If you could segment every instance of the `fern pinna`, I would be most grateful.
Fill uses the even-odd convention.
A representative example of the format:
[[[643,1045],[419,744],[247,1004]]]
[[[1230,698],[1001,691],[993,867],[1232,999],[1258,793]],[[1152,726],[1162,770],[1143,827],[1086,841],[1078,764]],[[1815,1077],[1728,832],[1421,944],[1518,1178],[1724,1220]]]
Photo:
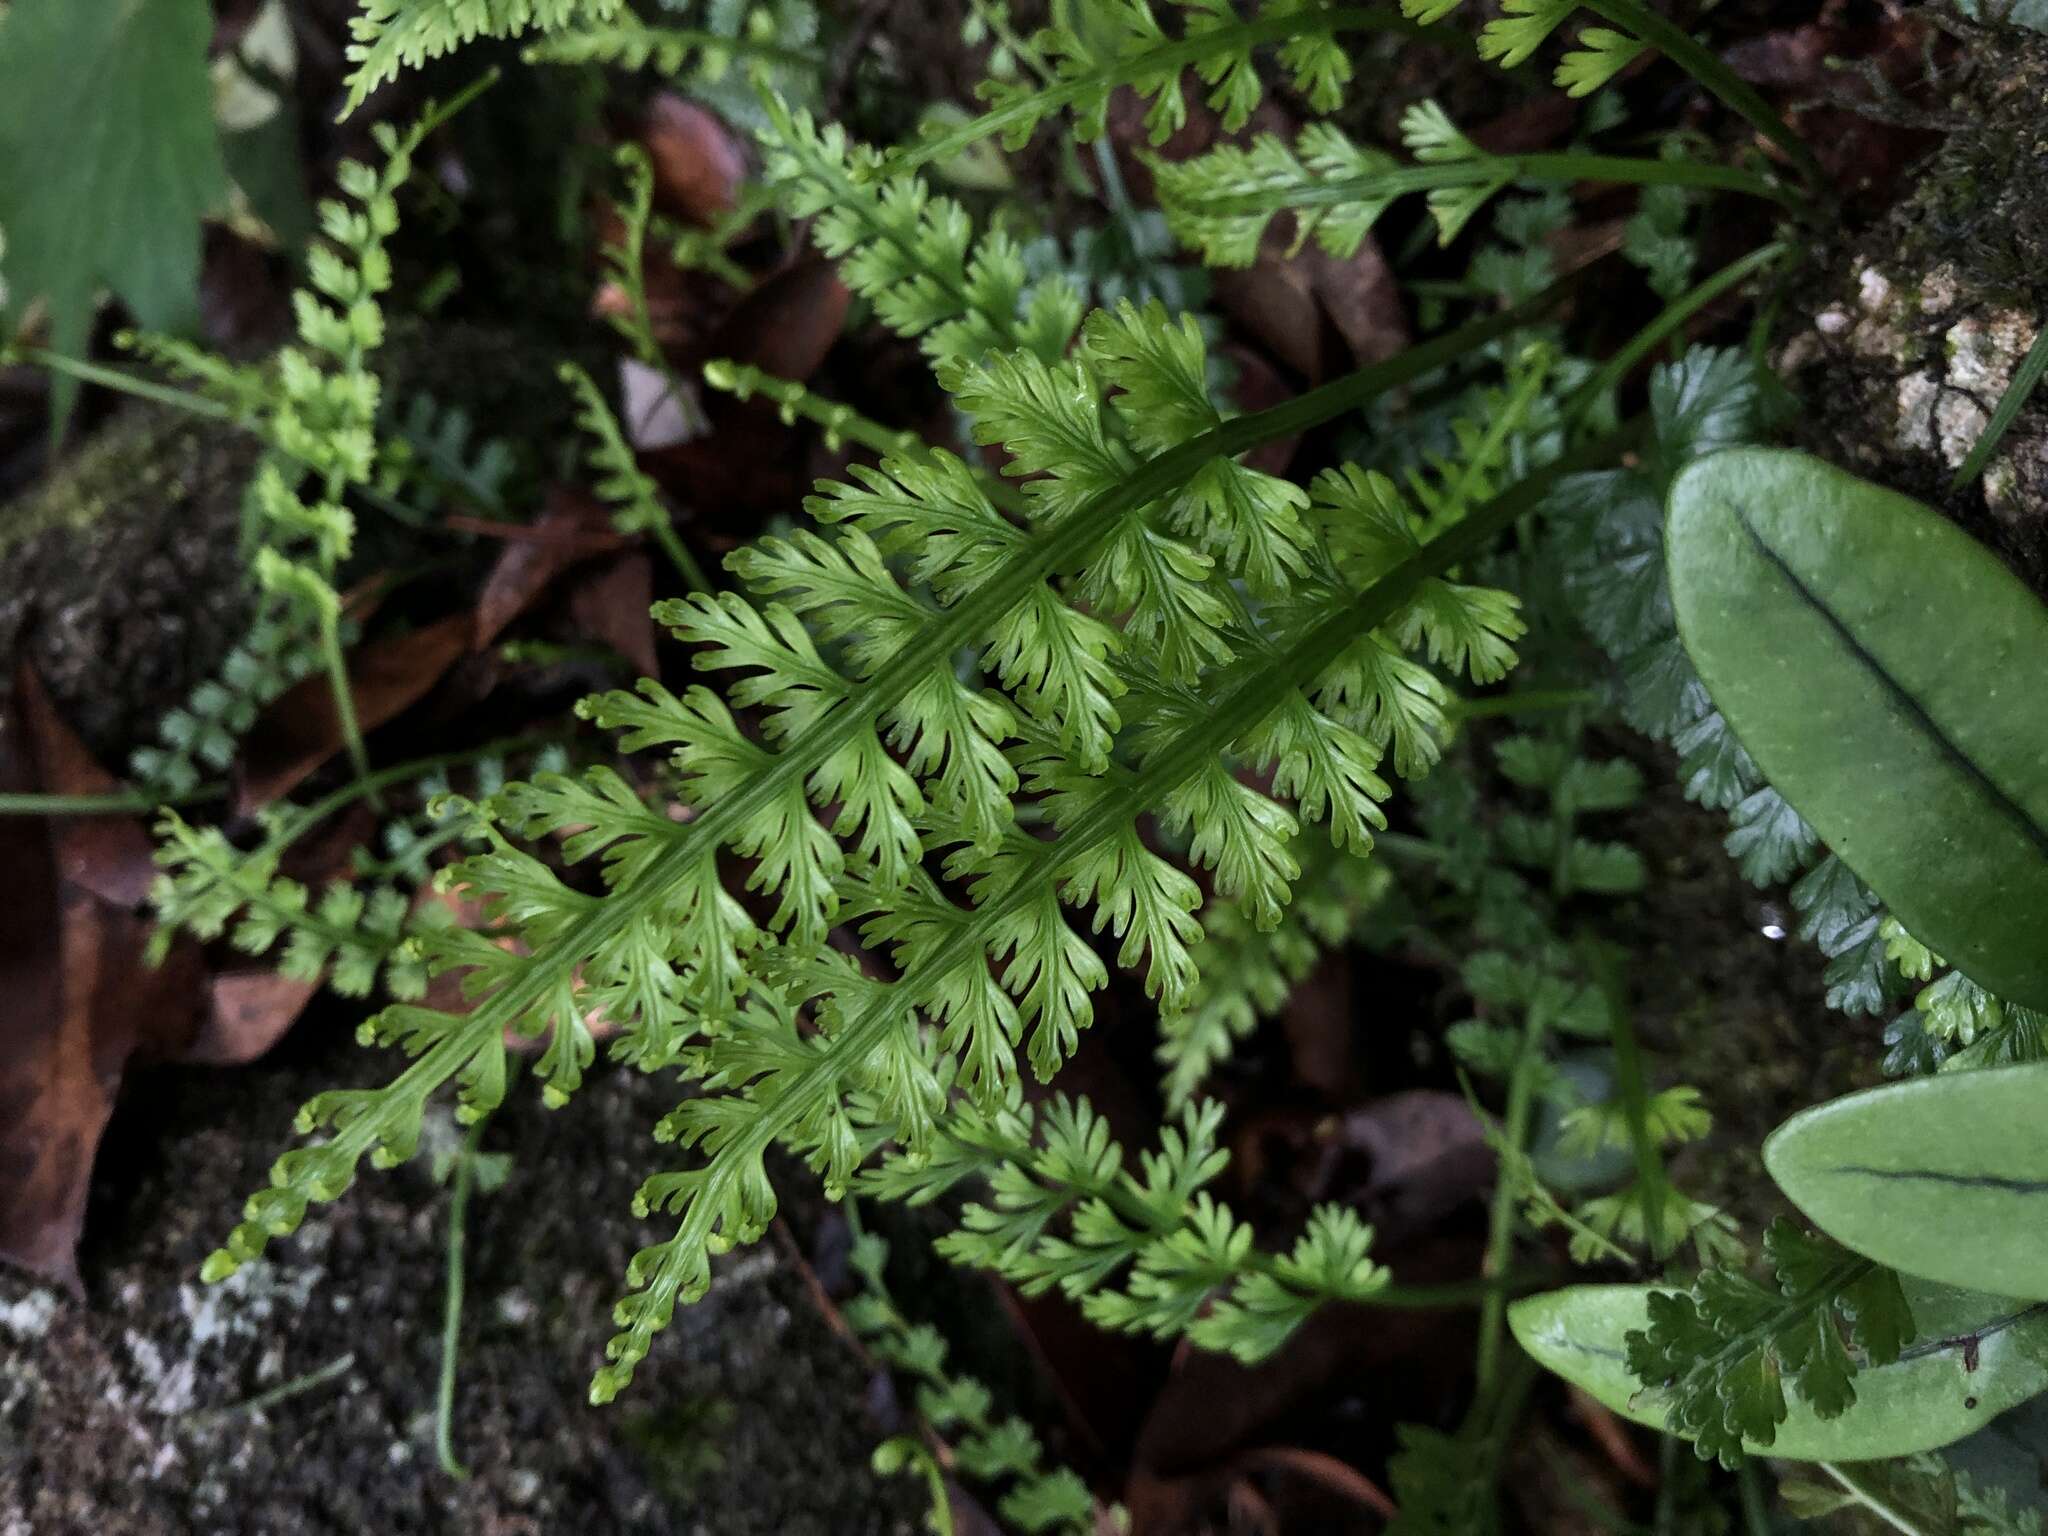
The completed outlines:
[[[610,768],[507,785],[481,809],[489,848],[457,868],[502,931],[422,934],[433,967],[466,971],[468,1013],[394,1003],[363,1030],[416,1059],[386,1088],[321,1094],[300,1118],[330,1138],[286,1153],[209,1271],[225,1274],[349,1184],[363,1156],[383,1165],[412,1154],[428,1098],[453,1079],[466,1117],[486,1112],[506,1091],[507,1033],[547,1037],[536,1067],[553,1101],[574,1091],[596,1048],[586,1019],[601,1010],[623,1060],[682,1072],[697,1089],[662,1126],[692,1165],[647,1181],[639,1204],[676,1214],[674,1235],[635,1258],[598,1398],[618,1392],[675,1306],[707,1289],[713,1253],[760,1236],[776,1207],[763,1156],[781,1140],[842,1191],[882,1140],[927,1157],[962,1108],[989,1112],[1008,1101],[1020,1047],[1043,1078],[1070,1054],[1109,972],[1085,932],[1103,932],[1168,1012],[1193,998],[1204,887],[1147,841],[1146,817],[1184,840],[1213,893],[1265,927],[1278,921],[1312,834],[1362,855],[1382,821],[1381,757],[1415,772],[1447,698],[1428,661],[1489,681],[1506,669],[1520,627],[1511,598],[1447,574],[1536,498],[1535,483],[1447,529],[1362,470],[1330,471],[1306,489],[1238,462],[1249,447],[1321,423],[1527,321],[1534,307],[1504,313],[1270,411],[1232,419],[1209,396],[1201,335],[1155,306],[1093,313],[1069,344],[1050,321],[1079,307],[1011,282],[1007,255],[908,182],[858,178],[844,141],[786,118],[770,170],[847,192],[819,237],[842,244],[853,286],[902,295],[891,323],[926,333],[948,389],[1019,486],[1000,504],[968,464],[941,449],[895,453],[809,499],[813,527],[751,543],[727,562],[747,588],[666,603],[659,616],[727,686],[669,690],[651,679],[581,706],[627,750],[668,752],[683,820],[647,804]],[[1327,1234],[1337,1295],[1364,1258],[1362,1233]],[[1260,1352],[1284,1332],[1260,1306],[1228,1347]],[[573,884],[527,845],[550,843],[564,863],[597,862],[597,879]],[[875,955],[865,964],[827,942],[836,928],[854,930]]]

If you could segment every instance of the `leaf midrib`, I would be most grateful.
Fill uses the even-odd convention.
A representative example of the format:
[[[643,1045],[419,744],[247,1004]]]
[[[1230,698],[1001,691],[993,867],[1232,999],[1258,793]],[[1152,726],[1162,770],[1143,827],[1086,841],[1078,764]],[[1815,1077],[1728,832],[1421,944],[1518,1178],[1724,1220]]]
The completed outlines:
[[[1756,554],[1790,587],[1794,595],[1823,620],[1852,658],[1935,745],[1941,757],[1973,784],[1990,804],[2012,822],[2043,858],[2048,860],[2048,830],[1967,751],[1948,732],[1928,707],[1876,656],[1812,585],[1774,548],[1755,525],[1747,505],[1734,505],[1731,509]]]

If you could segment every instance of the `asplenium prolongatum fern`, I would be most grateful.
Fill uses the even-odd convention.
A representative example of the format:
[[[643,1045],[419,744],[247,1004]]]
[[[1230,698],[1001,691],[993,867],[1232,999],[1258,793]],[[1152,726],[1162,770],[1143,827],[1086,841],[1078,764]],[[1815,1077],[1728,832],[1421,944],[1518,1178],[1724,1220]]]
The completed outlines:
[[[1423,657],[1488,680],[1506,668],[1519,627],[1511,598],[1445,576],[1515,509],[1487,509],[1443,538],[1380,477],[1333,470],[1307,489],[1238,463],[1244,449],[1331,417],[1518,322],[1511,313],[1258,417],[1229,420],[1207,392],[1200,334],[1160,309],[1093,314],[1072,344],[945,357],[943,379],[984,440],[1004,446],[1021,493],[996,502],[982,476],[943,450],[895,455],[810,499],[814,528],[754,542],[728,561],[748,589],[667,604],[660,616],[727,687],[641,685],[583,705],[627,750],[668,752],[683,820],[643,801],[609,768],[510,785],[487,804],[495,841],[455,876],[485,896],[497,932],[424,936],[434,967],[466,971],[469,1013],[394,1004],[363,1031],[416,1057],[386,1088],[324,1093],[300,1117],[330,1139],[287,1153],[210,1270],[221,1275],[347,1186],[364,1155],[384,1164],[411,1155],[428,1098],[453,1079],[468,1115],[484,1113],[506,1090],[506,1032],[547,1039],[535,1068],[556,1100],[575,1090],[596,1048],[586,1019],[599,1012],[618,1030],[613,1054],[646,1068],[681,1067],[699,1088],[664,1125],[692,1165],[648,1181],[640,1202],[678,1215],[674,1236],[636,1257],[599,1397],[618,1391],[677,1302],[703,1293],[714,1251],[759,1236],[776,1207],[762,1157],[776,1140],[794,1147],[837,1189],[884,1138],[916,1158],[941,1134],[955,1093],[988,1110],[1004,1102],[1023,1050],[1046,1077],[1070,1054],[1109,972],[1086,933],[1105,930],[1163,1008],[1184,1007],[1195,985],[1203,886],[1147,840],[1147,819],[1180,836],[1214,892],[1262,923],[1276,921],[1298,869],[1303,820],[1360,854],[1382,822],[1380,760],[1393,742],[1405,768],[1424,766],[1448,696]],[[883,185],[850,202],[864,258],[895,229],[951,231],[948,217]],[[1012,329],[1035,311],[1022,288],[954,294],[940,265],[927,332],[963,314],[998,315]],[[571,883],[529,847],[551,842],[567,864],[596,860],[599,878]],[[855,930],[894,974],[829,945],[834,928]],[[939,265],[907,257],[906,283]]]

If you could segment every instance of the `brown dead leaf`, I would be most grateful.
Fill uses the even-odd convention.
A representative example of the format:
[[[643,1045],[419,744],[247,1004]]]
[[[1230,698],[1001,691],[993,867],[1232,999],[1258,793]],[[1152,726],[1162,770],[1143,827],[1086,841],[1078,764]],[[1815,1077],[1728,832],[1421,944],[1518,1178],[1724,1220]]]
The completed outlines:
[[[1409,1234],[1430,1229],[1458,1207],[1480,1198],[1493,1187],[1496,1158],[1463,1096],[1440,1090],[1417,1089],[1387,1095],[1350,1112],[1337,1123],[1335,1141],[1343,1147],[1370,1157],[1369,1177],[1360,1191],[1370,1220],[1388,1241],[1400,1241]]]
[[[156,875],[152,839],[143,820],[135,814],[51,817],[46,824],[62,879],[123,908],[140,908]],[[122,784],[101,767],[56,710],[35,670],[25,661],[18,666],[15,683],[16,710],[28,753],[37,767],[40,789],[47,794],[98,795],[119,792]]]
[[[657,204],[666,211],[708,227],[733,208],[747,169],[746,157],[737,138],[716,114],[671,92],[661,92],[650,103],[643,126],[642,142],[653,166]]]
[[[248,813],[286,794],[342,749],[342,737],[328,678],[323,674],[305,679],[272,704],[246,736],[237,809]],[[366,733],[396,716],[424,696],[468,649],[474,626],[473,615],[460,613],[359,649],[350,658],[349,675],[359,727]]]
[[[1235,1459],[1236,1466],[1248,1470],[1285,1472],[1305,1479],[1347,1501],[1389,1520],[1399,1513],[1387,1493],[1352,1466],[1326,1453],[1296,1446],[1264,1446],[1240,1452]]]
[[[1336,258],[1312,243],[1296,257],[1307,269],[1311,289],[1349,351],[1352,366],[1361,367],[1386,360],[1406,349],[1413,339],[1397,281],[1377,242],[1369,236],[1351,258]]]
[[[641,676],[659,677],[659,665],[656,653],[656,632],[650,611],[652,603],[652,566],[647,554],[635,552],[621,556],[578,577],[570,592],[570,614],[579,628],[625,657]]]
[[[774,375],[803,382],[812,378],[841,333],[851,298],[831,263],[817,257],[796,261],[760,281],[712,333],[707,355],[752,364]]]
[[[202,970],[196,945],[176,945],[160,969],[144,964],[148,920],[65,876],[59,827],[35,818],[0,818],[0,852],[10,885],[8,901],[0,904],[0,1259],[79,1290],[75,1255],[94,1155],[128,1059],[140,1050],[167,1055],[184,1047],[197,1027]],[[50,763],[38,761],[37,733],[25,723],[40,688],[24,668],[8,722],[0,726],[0,789],[54,791],[56,779],[73,784],[93,781],[99,770],[59,734]],[[97,874],[97,854],[76,854],[88,876]]]
[[[230,1066],[254,1061],[266,1053],[294,1024],[321,984],[290,979],[270,969],[226,971],[209,978],[206,1010],[191,1041],[174,1058],[183,1065]]]
[[[1243,332],[1259,342],[1275,359],[1309,385],[1366,363],[1384,360],[1407,347],[1411,337],[1397,282],[1374,240],[1368,237],[1353,257],[1339,260],[1312,243],[1289,255],[1293,235],[1290,221],[1280,219],[1266,232],[1256,263],[1248,269],[1214,274],[1216,302]]]
[[[569,487],[550,487],[544,512],[531,524],[492,525],[490,530],[506,540],[479,596],[470,648],[478,652],[489,646],[512,621],[528,609],[562,572],[580,561],[619,549],[624,541],[612,528],[608,511],[589,494]]]

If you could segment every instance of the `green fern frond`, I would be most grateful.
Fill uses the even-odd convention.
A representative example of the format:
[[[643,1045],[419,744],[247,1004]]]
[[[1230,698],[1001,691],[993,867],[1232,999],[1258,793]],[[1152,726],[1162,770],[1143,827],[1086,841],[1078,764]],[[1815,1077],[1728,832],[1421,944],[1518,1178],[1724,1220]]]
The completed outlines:
[[[733,562],[765,600],[698,596],[663,611],[709,670],[740,672],[728,700],[700,684],[675,696],[651,681],[587,704],[584,714],[622,732],[624,750],[669,749],[690,816],[680,821],[642,805],[601,774],[508,786],[492,809],[519,840],[559,838],[570,861],[603,854],[603,893],[580,892],[507,840],[469,861],[455,877],[490,896],[487,917],[525,941],[518,953],[459,930],[434,940],[432,965],[466,970],[475,1008],[460,1017],[397,1004],[368,1027],[417,1059],[385,1089],[321,1095],[301,1119],[331,1138],[286,1154],[211,1268],[220,1275],[346,1186],[364,1155],[382,1163],[410,1155],[428,1095],[453,1079],[471,1117],[503,1094],[506,1031],[550,1037],[540,1065],[552,1100],[573,1091],[593,1050],[585,1015],[600,1008],[617,1029],[617,1052],[647,1064],[685,1060],[708,1092],[680,1107],[665,1129],[704,1161],[646,1184],[640,1203],[679,1211],[675,1237],[637,1257],[599,1396],[617,1391],[677,1302],[702,1294],[713,1249],[759,1235],[775,1206],[762,1158],[777,1139],[796,1145],[835,1187],[845,1187],[863,1153],[845,1096],[870,1094],[905,1147],[928,1143],[945,1101],[918,1022],[928,1017],[970,1092],[999,1094],[1027,1035],[1034,1068],[1050,1073],[1089,1021],[1088,996],[1107,976],[1061,913],[1056,891],[1114,933],[1151,988],[1177,1007],[1192,980],[1194,884],[1142,842],[1139,823],[1237,751],[1253,766],[1298,759],[1300,810],[1363,833],[1379,820],[1370,765],[1386,740],[1310,704],[1310,693],[1361,694],[1346,654],[1380,628],[1397,629],[1417,591],[1495,532],[1512,507],[1484,515],[1396,562],[1362,595],[1332,574],[1236,637],[1230,664],[1148,707],[1158,716],[1099,767],[1068,751],[1064,723],[1036,718],[1035,662],[1011,696],[963,679],[955,658],[980,647],[998,669],[1013,626],[1028,660],[1075,644],[1111,646],[1106,619],[1135,608],[1146,580],[1090,574],[1144,520],[1270,432],[1298,430],[1434,365],[1427,349],[1259,418],[1224,422],[1082,491],[1054,475],[1028,528],[1002,520],[944,454],[883,464],[832,540],[809,533],[754,544]],[[964,536],[928,555],[934,599],[903,588],[881,560],[908,517],[940,520]],[[851,919],[896,956],[898,979],[875,981],[820,942],[830,924]],[[1020,463],[1079,419],[1027,389],[1010,401]],[[1138,594],[1089,616],[1103,631],[1074,630],[1048,577]],[[728,849],[754,861],[751,882],[776,910],[764,926],[728,893],[718,865]],[[1011,823],[1011,786],[1043,797],[1051,838],[1024,837]],[[1056,365],[1016,352],[972,371],[976,391]],[[919,850],[941,850],[972,905],[949,899],[916,862]],[[1248,802],[1231,835],[1257,848],[1280,823]],[[1474,326],[1455,346],[1522,323],[1513,311]],[[760,738],[743,730],[732,709],[766,711]],[[1140,658],[1172,642],[1123,633]],[[815,1009],[820,1032],[798,1033],[794,1009]],[[836,510],[848,491],[826,487],[818,503]],[[816,817],[836,807],[836,837]]]
[[[1498,62],[1503,68],[1514,68],[1527,61],[1577,8],[1578,0],[1502,0],[1502,16],[1488,23],[1480,32],[1479,49],[1481,57]]]
[[[1311,238],[1334,256],[1354,256],[1384,212],[1405,194],[1424,193],[1442,245],[1449,245],[1489,202],[1516,183],[1543,182],[1564,186],[1584,179],[1647,184],[1654,191],[1684,185],[1774,196],[1772,188],[1744,171],[1680,158],[1631,158],[1576,153],[1496,155],[1486,152],[1459,131],[1435,101],[1412,105],[1402,117],[1402,138],[1414,161],[1405,165],[1383,150],[1359,145],[1331,124],[1310,124],[1290,144],[1271,134],[1258,135],[1249,145],[1226,145],[1181,162],[1151,160],[1162,209],[1175,236],[1213,265],[1246,267],[1255,260],[1267,228],[1282,213],[1293,215],[1297,250]]]
[[[889,162],[896,171],[948,161],[992,137],[1012,151],[1023,148],[1042,124],[1058,114],[1071,118],[1076,137],[1085,144],[1102,136],[1112,95],[1127,87],[1147,104],[1144,122],[1152,144],[1162,144],[1188,120],[1184,74],[1193,69],[1227,134],[1241,130],[1265,95],[1255,62],[1257,49],[1278,43],[1277,63],[1314,109],[1325,113],[1339,106],[1353,71],[1341,34],[1397,27],[1400,21],[1389,11],[1340,6],[1321,0],[1266,0],[1248,21],[1231,0],[1116,0],[1055,21],[1029,39],[1029,50],[1049,75],[1044,85],[991,77],[978,88],[990,110],[899,151]],[[1178,16],[1178,36],[1161,18]]]
[[[308,252],[307,285],[292,295],[298,338],[264,370],[213,363],[190,346],[151,336],[130,338],[136,351],[196,381],[269,445],[246,497],[245,544],[257,588],[265,595],[249,632],[230,652],[217,673],[160,722],[157,744],[138,750],[132,768],[141,783],[169,799],[195,788],[206,771],[221,771],[262,709],[323,666],[338,677],[344,628],[335,581],[354,540],[354,518],[344,501],[350,490],[374,482],[383,457],[376,432],[381,387],[368,359],[384,336],[381,299],[392,284],[387,242],[398,225],[397,190],[407,180],[424,125],[405,135],[382,123],[374,134],[387,159],[380,170],[347,160],[336,171],[343,198],[320,204],[322,237]]]
[[[885,1363],[919,1379],[914,1405],[930,1430],[950,1443],[955,1464],[971,1477],[1002,1489],[998,1509],[1004,1519],[1028,1532],[1091,1536],[1097,1529],[1097,1504],[1085,1483],[1067,1467],[1047,1468],[1044,1451],[1029,1423],[1016,1416],[995,1420],[993,1395],[981,1381],[949,1370],[946,1341],[931,1326],[911,1323],[896,1307],[886,1283],[887,1244],[878,1236],[857,1229],[849,1262],[864,1290],[843,1308],[846,1320],[870,1350]]]
[[[725,359],[715,359],[704,364],[703,375],[708,386],[747,401],[757,395],[774,403],[785,426],[802,418],[823,428],[826,447],[834,452],[849,442],[880,455],[907,453],[923,445],[923,439],[913,431],[885,428],[845,403],[824,398],[797,381],[778,377],[756,367]]]
[[[649,25],[621,8],[614,17],[571,25],[524,47],[522,57],[527,63],[561,65],[599,64],[634,71],[650,68],[663,75],[676,76],[694,68],[715,76],[724,74],[736,60],[757,60],[815,70],[824,62],[817,54],[741,31],[725,33],[705,29]]]
[[[580,366],[565,362],[558,367],[558,377],[570,390],[577,404],[576,423],[590,441],[588,462],[598,476],[592,489],[611,508],[613,524],[623,534],[647,533],[669,526],[670,514],[661,501],[659,488],[653,478],[642,471],[619,423],[594,381]]]
[[[765,181],[778,191],[791,218],[813,218],[812,238],[822,252],[836,261],[846,286],[873,303],[880,321],[904,336],[919,338],[934,363],[972,364],[991,350],[1023,349],[1049,364],[1058,361],[1080,322],[1083,304],[1079,291],[1062,276],[1032,281],[1017,243],[998,231],[976,239],[972,219],[960,203],[932,194],[921,178],[886,174],[880,154],[851,140],[839,124],[818,125],[810,116],[771,99],[763,139]]]
[[[601,24],[613,21],[622,9],[622,0],[363,0],[361,12],[351,19],[347,59],[355,66],[347,80],[348,94],[343,113],[353,113],[376,88],[396,78],[402,68],[413,68],[448,54],[480,37],[513,38],[532,30],[555,31],[576,23]]]
[[[1832,853],[1824,856],[1812,831],[1767,783],[1706,696],[1676,634],[1664,568],[1662,487],[1691,459],[1761,432],[1765,398],[1755,368],[1742,353],[1696,348],[1678,363],[1654,370],[1650,387],[1656,452],[1643,468],[1578,477],[1559,492],[1556,513],[1579,534],[1566,578],[1580,621],[1623,674],[1623,714],[1639,731],[1671,742],[1681,754],[1679,773],[1689,798],[1731,813],[1729,849],[1752,880],[1792,879],[1789,895],[1798,919],[1797,934],[1823,951],[1828,1006],[1854,1014],[1880,1014],[1905,992],[1902,979],[1886,953],[1883,912],[1875,896]],[[1891,1027],[1888,1071],[1933,1070],[1941,1054],[1918,1036],[1917,1011]]]
[[[198,789],[207,774],[220,774],[231,764],[241,740],[266,706],[304,679],[315,674],[322,664],[317,635],[301,614],[284,603],[266,603],[246,633],[229,652],[214,676],[198,684],[184,701],[167,712],[158,722],[155,742],[137,749],[130,759],[130,774],[138,785],[165,802],[175,800]]]
[[[607,313],[612,329],[628,343],[634,357],[647,367],[666,371],[666,357],[654,330],[645,277],[645,248],[653,212],[654,170],[647,152],[634,142],[619,145],[612,158],[625,177],[625,196],[613,204],[621,226],[617,237],[603,244],[601,255],[605,271],[624,298],[624,306]]]
[[[925,1147],[938,1111],[942,1078],[920,1053],[913,1021],[921,1011],[945,1022],[956,1048],[1003,1054],[991,1041],[1031,1023],[1041,1038],[1086,1024],[1085,1011],[1020,1020],[1006,988],[989,976],[984,957],[1005,952],[1024,925],[1040,954],[1074,953],[1048,892],[1098,907],[1095,922],[1123,938],[1122,964],[1146,964],[1148,988],[1172,1005],[1191,977],[1177,914],[1193,904],[1173,891],[1187,882],[1137,840],[1135,822],[1275,713],[1276,705],[1342,661],[1357,637],[1391,616],[1419,586],[1498,524],[1476,519],[1452,537],[1437,540],[1363,595],[1302,616],[1297,636],[1231,672],[1200,715],[1176,722],[1141,754],[1143,773],[1057,783],[1053,839],[1011,840],[984,876],[970,880],[975,906],[964,911],[932,893],[864,929],[864,938],[892,942],[903,974],[894,983],[870,980],[836,957],[782,969],[795,1002],[807,996],[829,996],[821,1045],[781,1029],[782,1042],[721,1083],[748,1084],[747,1096],[692,1099],[669,1118],[667,1132],[708,1157],[703,1167],[647,1181],[642,1207],[675,1209],[681,1218],[675,1238],[638,1256],[628,1275],[637,1292],[620,1303],[609,1365],[592,1388],[601,1399],[619,1391],[678,1301],[703,1294],[712,1247],[756,1236],[775,1209],[762,1158],[776,1139],[793,1139],[833,1188],[850,1180],[862,1147],[839,1096],[848,1080],[867,1083],[913,1156]],[[1184,1290],[1164,1254],[1161,1271],[1132,1302],[1134,1320],[1149,1316],[1148,1295],[1170,1310]],[[1189,1273],[1202,1272],[1203,1254],[1235,1240],[1215,1217],[1190,1239]],[[1282,1305],[1264,1294],[1246,1299],[1248,1337],[1262,1313]],[[957,852],[948,873],[975,876],[975,855]],[[1086,984],[1038,990],[1046,999],[1086,994]]]
[[[386,407],[376,489],[386,497],[405,497],[408,506],[424,514],[437,510],[445,493],[451,491],[476,506],[495,513],[503,509],[518,458],[512,445],[502,437],[481,433],[471,413],[461,405],[445,404],[424,391],[409,395],[401,412]]]
[[[1561,59],[1554,77],[1556,85],[1575,98],[1588,96],[1600,89],[1647,51],[1648,43],[1609,27],[1586,27],[1578,34],[1578,46]]]
[[[923,1203],[970,1177],[987,1182],[989,1203],[967,1205],[958,1230],[938,1240],[937,1250],[955,1262],[993,1270],[1032,1296],[1056,1290],[1070,1297],[1101,1327],[1189,1340],[1250,1362],[1268,1357],[1319,1306],[1333,1300],[1369,1302],[1385,1288],[1389,1276],[1368,1258],[1372,1232],[1341,1206],[1319,1207],[1293,1250],[1275,1255],[1254,1251],[1251,1231],[1206,1191],[1228,1162],[1216,1139],[1223,1107],[1212,1101],[1186,1107],[1179,1122],[1162,1130],[1158,1151],[1141,1154],[1135,1172],[1088,1101],[1057,1097],[1036,1115],[1013,1092],[1002,1106],[987,1111],[965,1106],[948,1120],[924,1161],[894,1152],[858,1180],[860,1189],[883,1196]]]
[[[159,920],[151,954],[160,959],[175,932],[186,931],[205,942],[227,933],[235,950],[256,959],[285,942],[275,967],[285,977],[309,983],[323,980],[343,997],[365,997],[381,984],[395,998],[416,998],[424,992],[428,976],[417,946],[408,944],[411,895],[390,885],[364,889],[346,882],[331,883],[316,897],[301,884],[277,874],[277,848],[267,848],[252,856],[232,847],[218,829],[189,827],[175,812],[165,811],[157,827],[159,873],[149,898]]]

